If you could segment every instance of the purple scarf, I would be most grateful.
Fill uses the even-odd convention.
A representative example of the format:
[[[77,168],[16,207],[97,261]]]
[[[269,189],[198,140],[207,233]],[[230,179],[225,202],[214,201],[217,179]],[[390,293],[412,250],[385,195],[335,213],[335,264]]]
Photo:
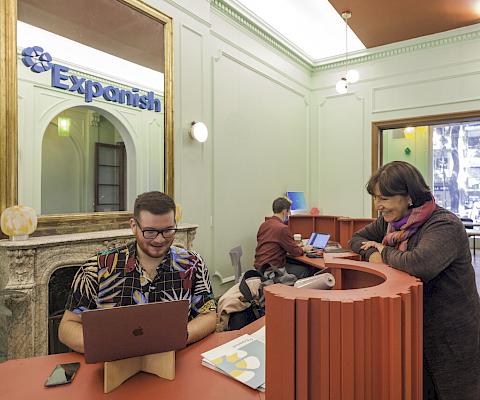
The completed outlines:
[[[426,202],[421,206],[411,209],[410,213],[406,215],[398,221],[394,221],[388,224],[387,233],[382,242],[383,245],[390,246],[402,251],[406,251],[409,238],[416,233],[420,226],[422,226],[430,217],[436,208],[436,204],[434,199]]]

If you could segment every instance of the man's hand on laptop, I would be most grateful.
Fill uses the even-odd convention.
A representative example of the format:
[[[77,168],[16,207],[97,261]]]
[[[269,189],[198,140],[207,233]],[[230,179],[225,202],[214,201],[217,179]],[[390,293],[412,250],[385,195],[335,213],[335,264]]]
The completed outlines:
[[[302,248],[305,254],[306,253],[311,252],[313,249],[313,247],[309,245],[305,245],[307,246],[302,246]]]

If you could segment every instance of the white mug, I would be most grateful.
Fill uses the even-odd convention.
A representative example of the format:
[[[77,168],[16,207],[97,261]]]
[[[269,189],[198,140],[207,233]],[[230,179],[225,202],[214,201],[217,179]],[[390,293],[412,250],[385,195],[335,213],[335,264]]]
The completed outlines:
[[[299,242],[303,239],[302,238],[301,234],[297,234],[299,233],[293,235],[293,239],[297,242]]]

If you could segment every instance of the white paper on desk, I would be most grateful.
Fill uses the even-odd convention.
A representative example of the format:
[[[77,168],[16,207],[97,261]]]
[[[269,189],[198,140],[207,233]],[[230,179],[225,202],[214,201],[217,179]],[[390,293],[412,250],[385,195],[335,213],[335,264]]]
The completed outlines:
[[[201,354],[202,358],[209,360],[214,359],[223,355],[230,349],[236,349],[242,346],[255,340],[250,334],[245,334],[215,348]]]
[[[266,330],[264,325],[262,328],[251,334],[251,336],[260,341],[263,343],[266,343]]]
[[[221,373],[227,376],[229,376],[227,373],[218,368],[212,363],[206,359],[204,357],[201,362],[202,365],[213,370]],[[256,389],[263,392],[265,391],[265,383],[263,384]]]
[[[234,339],[226,343],[201,354],[204,359],[211,359],[216,358],[224,354],[228,349],[241,347],[255,340],[259,340],[260,342],[265,343],[266,339],[266,332],[265,325],[251,334],[245,334]]]
[[[265,391],[265,328],[263,327],[251,335],[247,334],[243,335],[215,348],[201,354],[203,358],[202,365],[238,380],[245,384],[261,391]],[[256,372],[250,371],[244,371],[239,377],[231,375],[218,367],[219,365],[224,368],[230,369],[231,365],[226,366],[225,359],[226,355],[237,353],[237,355],[243,357],[245,354],[249,360],[256,359],[258,364],[255,368]],[[213,361],[214,360],[219,363],[220,359],[224,361],[217,366]],[[248,379],[242,379],[242,375],[248,377]],[[246,351],[240,350],[244,347]],[[252,375],[250,378],[248,374]]]
[[[232,378],[237,380],[249,386],[255,390],[265,383],[265,344],[250,336],[243,341],[234,346],[227,348],[226,352],[220,354],[216,357],[212,358],[208,357],[207,360],[214,364],[216,368],[220,369],[228,374]]]
[[[266,343],[266,327],[264,326],[250,335],[253,337],[264,344]],[[259,387],[258,390],[265,392],[265,387],[266,389],[265,383]]]

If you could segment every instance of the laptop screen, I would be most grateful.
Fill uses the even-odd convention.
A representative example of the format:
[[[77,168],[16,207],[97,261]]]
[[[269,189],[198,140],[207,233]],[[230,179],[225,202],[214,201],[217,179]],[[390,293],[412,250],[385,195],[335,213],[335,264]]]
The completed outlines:
[[[320,249],[324,249],[327,244],[329,239],[330,239],[330,235],[329,234],[321,233],[314,233],[316,232],[312,233],[307,244],[312,247]]]

